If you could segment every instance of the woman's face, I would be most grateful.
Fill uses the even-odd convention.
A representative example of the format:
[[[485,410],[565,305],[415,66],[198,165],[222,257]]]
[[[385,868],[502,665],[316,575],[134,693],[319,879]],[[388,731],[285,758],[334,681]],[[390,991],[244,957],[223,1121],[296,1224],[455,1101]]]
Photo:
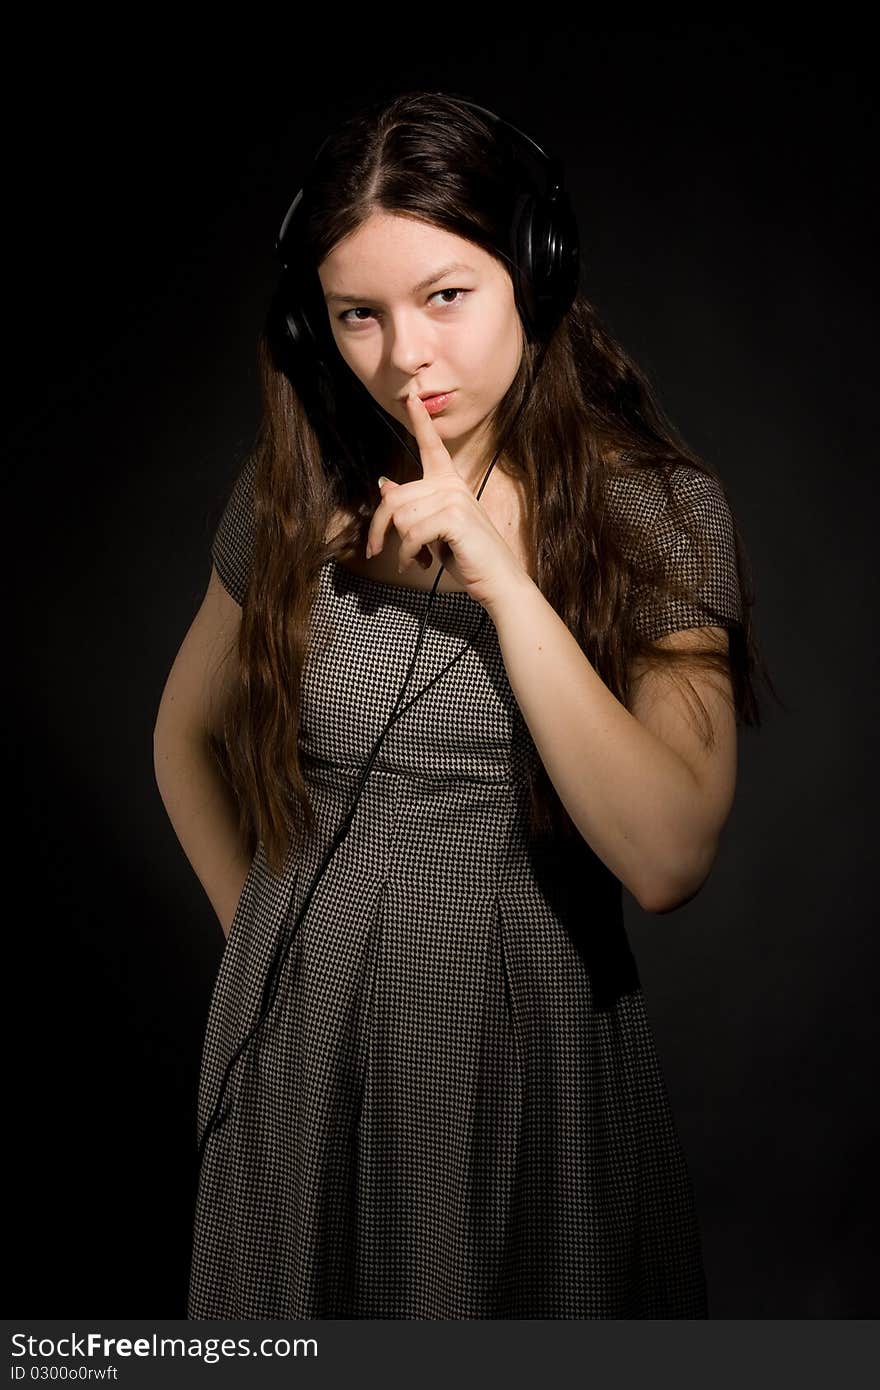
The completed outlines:
[[[410,412],[403,398],[411,388],[418,393],[452,391],[448,405],[431,419],[456,465],[469,482],[491,448],[491,416],[516,375],[524,347],[524,332],[515,304],[511,279],[503,265],[475,244],[429,224],[396,214],[375,212],[356,231],[337,245],[318,268],[333,337],[345,362],[365,386],[375,401],[412,433]]]

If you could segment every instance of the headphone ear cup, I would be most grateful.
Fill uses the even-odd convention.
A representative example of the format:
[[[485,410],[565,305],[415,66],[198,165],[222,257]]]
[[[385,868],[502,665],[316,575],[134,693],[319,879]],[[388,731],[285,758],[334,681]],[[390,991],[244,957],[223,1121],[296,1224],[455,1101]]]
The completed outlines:
[[[541,200],[546,212],[546,227],[544,244],[549,268],[547,274],[552,283],[555,311],[561,319],[571,306],[578,291],[580,275],[580,238],[577,220],[569,195],[564,189],[559,188],[547,199]]]
[[[356,378],[344,366],[332,338],[317,274],[285,266],[280,273],[267,316],[267,336],[275,366],[287,376],[302,399],[318,431],[328,430],[333,449],[346,448],[343,435],[339,434],[339,413],[364,404],[357,392]]]
[[[289,376],[298,388],[317,374],[328,374],[325,345],[311,318],[302,276],[292,269],[283,267],[275,288],[267,317],[267,334],[276,365]]]
[[[535,280],[535,267],[532,249],[532,214],[534,194],[522,192],[517,195],[511,219],[509,252],[514,270],[514,286],[515,300],[530,342],[540,337],[540,318]]]
[[[285,352],[290,361],[304,361],[320,351],[317,335],[309,319],[305,302],[301,277],[285,266],[281,272],[275,291],[274,315],[275,325]]]
[[[518,196],[513,213],[511,235],[513,257],[518,267],[521,292],[530,336],[545,340],[549,338],[574,300],[578,287],[580,263],[579,233],[573,209],[566,191],[557,187],[549,197],[524,192]]]
[[[304,301],[301,279],[294,271],[285,267],[280,275],[271,300],[265,323],[266,338],[275,368],[288,378],[313,419],[329,422],[334,418],[336,407],[336,385],[329,370],[323,350]]]

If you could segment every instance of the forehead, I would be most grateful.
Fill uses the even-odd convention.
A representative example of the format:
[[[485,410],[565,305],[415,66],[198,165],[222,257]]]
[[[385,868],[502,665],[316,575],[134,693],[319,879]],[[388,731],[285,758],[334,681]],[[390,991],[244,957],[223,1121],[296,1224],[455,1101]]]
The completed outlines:
[[[376,211],[354,232],[337,244],[318,267],[318,274],[325,292],[380,292],[409,294],[416,283],[431,271],[453,262],[464,264],[480,272],[495,272],[497,261],[479,246],[446,230],[408,216]]]

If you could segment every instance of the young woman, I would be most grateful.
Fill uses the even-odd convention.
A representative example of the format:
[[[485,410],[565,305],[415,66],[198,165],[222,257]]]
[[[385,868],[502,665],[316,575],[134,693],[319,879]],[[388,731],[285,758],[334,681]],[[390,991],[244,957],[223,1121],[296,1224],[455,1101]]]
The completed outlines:
[[[622,917],[622,884],[648,913],[663,914],[690,900],[708,878],[735,792],[737,724],[759,722],[745,557],[723,484],[671,429],[645,380],[577,287],[550,335],[535,336],[511,231],[524,176],[492,115],[454,95],[412,92],[352,117],[323,145],[307,183],[297,283],[330,375],[318,386],[285,362],[285,313],[275,303],[259,345],[264,419],[214,535],[208,591],[169,675],[155,730],[157,779],[172,822],[227,936],[210,1006],[199,1096],[200,1168],[188,1305],[191,1318],[703,1318],[708,1315],[698,1218]]]

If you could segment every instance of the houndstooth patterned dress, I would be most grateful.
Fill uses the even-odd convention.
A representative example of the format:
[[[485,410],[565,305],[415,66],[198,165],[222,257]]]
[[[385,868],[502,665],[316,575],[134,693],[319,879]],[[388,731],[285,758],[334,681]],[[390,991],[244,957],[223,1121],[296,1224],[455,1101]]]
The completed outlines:
[[[537,751],[511,691],[491,619],[467,593],[437,592],[410,684],[361,794],[348,835],[335,850],[284,960],[272,1011],[232,1071],[225,1095],[229,1116],[208,1138],[198,1178],[187,1317],[256,1319],[707,1318],[700,1238],[691,1189],[622,916],[621,885],[582,839],[574,851],[529,840],[526,778]],[[296,917],[404,680],[428,597],[424,591],[361,577],[331,559],[321,570],[304,684],[300,744],[319,829],[295,837],[282,874],[271,874],[260,843],[245,882],[216,976],[205,1035],[198,1102],[200,1140],[228,1061],[259,1014],[263,984],[279,935]],[[713,548],[705,595],[732,625],[742,618],[730,514],[718,485],[698,475],[682,479]],[[242,603],[250,559],[252,460],[247,460],[215,534],[211,554],[225,588]],[[705,614],[676,601],[639,615],[646,632],[705,623]],[[643,484],[617,483],[619,502],[640,508],[646,529],[663,525]]]

